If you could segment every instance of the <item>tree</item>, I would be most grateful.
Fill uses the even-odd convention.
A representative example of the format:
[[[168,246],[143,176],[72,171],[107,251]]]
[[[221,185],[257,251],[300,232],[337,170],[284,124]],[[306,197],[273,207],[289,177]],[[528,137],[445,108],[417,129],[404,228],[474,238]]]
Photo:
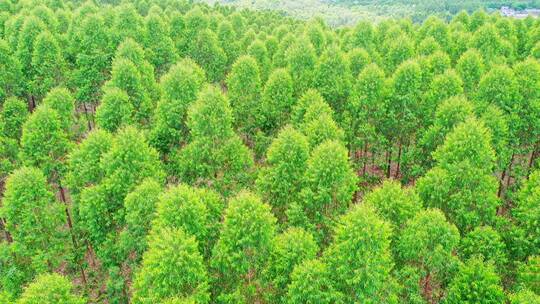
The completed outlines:
[[[56,87],[49,91],[45,96],[43,100],[43,104],[48,106],[57,112],[61,120],[61,124],[63,129],[66,134],[70,134],[72,130],[75,120],[74,114],[75,110],[75,102],[74,98],[70,92],[66,88],[62,87]]]
[[[313,86],[318,89],[321,94],[336,112],[339,113],[343,110],[351,85],[351,80],[349,64],[342,52],[335,46],[331,46],[322,54],[314,73],[314,79]]]
[[[29,115],[27,106],[25,102],[15,97],[10,98],[6,99],[3,105],[2,110],[0,113],[0,129],[2,136],[11,139],[18,141],[21,137],[22,133],[22,128]]]
[[[209,80],[213,82],[217,82],[223,79],[227,61],[227,57],[224,51],[219,44],[218,38],[215,33],[208,29],[206,29],[198,33],[197,37],[194,42],[189,53],[193,60],[204,69]]]
[[[56,180],[62,176],[64,168],[63,160],[69,149],[70,144],[66,134],[63,128],[62,121],[58,113],[53,108],[48,105],[42,105],[32,113],[28,119],[24,124],[21,139],[21,146],[20,157],[23,164],[30,166],[34,166],[42,169],[46,176],[51,180]]]
[[[535,293],[531,291],[526,289],[523,289],[518,292],[509,296],[511,304],[536,304],[540,303],[540,295],[536,294]]]
[[[414,52],[414,47],[411,42],[408,36],[402,34],[394,39],[390,39],[386,41],[385,46],[387,50],[385,57],[384,57],[386,65],[386,73],[390,74],[394,72],[398,66],[409,59],[413,58]]]
[[[219,42],[226,55],[227,59],[226,71],[229,71],[231,65],[235,62],[239,55],[240,51],[240,47],[238,41],[239,36],[233,27],[232,23],[228,20],[224,20],[220,22],[217,30],[217,34]]]
[[[250,181],[250,169],[253,165],[253,157],[251,152],[241,141],[232,128],[233,117],[231,108],[227,98],[215,86],[208,86],[201,91],[197,100],[189,107],[187,124],[190,131],[192,141],[187,145],[178,151],[173,160],[173,170],[177,176],[187,183],[194,185],[208,185],[226,196],[235,193]]]
[[[285,296],[287,287],[291,282],[291,274],[296,266],[304,262],[315,258],[319,249],[312,235],[301,228],[291,227],[275,237],[265,270],[264,275],[274,291],[270,297],[275,298],[277,303],[286,303]]]
[[[295,267],[291,275],[291,282],[288,287],[287,292],[286,303],[290,304],[313,303],[327,304],[334,303],[342,303],[343,295],[333,287],[334,283],[331,279],[331,271],[327,265],[318,260],[314,259],[315,260],[307,260]]]
[[[0,39],[0,66],[2,67],[2,71],[0,74],[0,104],[4,103],[7,97],[14,95],[19,95],[22,84],[21,82],[22,74],[20,64],[14,55],[12,49],[10,49],[9,45],[4,39]]]
[[[449,304],[466,302],[477,303],[504,303],[505,296],[502,288],[500,285],[500,279],[496,273],[492,264],[486,263],[479,258],[472,258],[460,267],[459,271],[448,287],[448,293],[445,302]]]
[[[294,96],[297,97],[301,96],[311,87],[317,60],[316,54],[313,46],[308,42],[302,39],[300,39],[287,49],[285,56],[286,64],[291,74],[294,90]]]
[[[33,71],[32,66],[32,59],[34,43],[38,35],[44,30],[46,26],[41,20],[34,16],[30,16],[25,19],[20,29],[20,32],[17,39],[16,56],[20,64],[21,70],[23,73],[25,83],[24,87],[28,93],[29,83],[32,79],[32,75]],[[32,102],[31,105],[35,108],[36,102],[32,99],[33,97],[30,93],[29,96]]]
[[[154,229],[160,229],[164,227],[180,228],[188,234],[195,237],[199,245],[199,250],[203,256],[209,256],[209,250],[208,229],[209,223],[207,207],[194,189],[186,185],[181,184],[170,188],[160,196],[156,208],[156,219],[152,225]]]
[[[168,29],[167,24],[156,12],[148,15],[145,19],[146,34],[145,39],[146,53],[145,57],[148,58],[155,68],[157,75],[160,75],[170,67],[176,59],[175,48]]]
[[[266,82],[268,78],[270,71],[270,59],[265,45],[262,41],[257,39],[250,44],[247,50],[247,55],[251,56],[256,59],[259,69],[262,82]]]
[[[396,247],[397,256],[401,264],[413,267],[414,272],[418,274],[419,278],[417,282],[420,286],[420,295],[428,302],[436,302],[444,296],[445,287],[448,285],[449,279],[457,267],[458,259],[452,254],[459,244],[460,237],[459,232],[455,226],[447,222],[443,213],[436,209],[427,209],[419,212],[411,219],[407,223],[405,227],[400,234]]]
[[[270,134],[272,134],[282,127],[288,121],[288,117],[294,103],[293,96],[293,81],[287,70],[283,69],[276,69],[271,74],[262,93],[261,108],[261,113],[263,117],[261,123],[261,127]]]
[[[18,252],[24,257],[29,260],[25,266],[37,271],[52,270],[59,265],[64,256],[66,236],[63,226],[65,221],[62,205],[56,201],[53,194],[48,187],[46,178],[40,170],[32,167],[23,167],[14,171],[7,179],[5,192],[0,213],[5,220],[6,229],[12,237],[14,242],[20,246]]]
[[[259,174],[256,184],[258,189],[262,196],[263,200],[272,205],[273,210],[280,222],[285,222],[285,213],[291,203],[300,201],[300,192],[303,186],[303,176],[306,169],[307,160],[309,156],[309,147],[306,137],[290,126],[285,126],[278,134],[267,151],[266,158],[268,166],[262,169]]]
[[[523,288],[528,289],[537,294],[540,292],[540,285],[539,281],[540,275],[540,256],[532,255],[527,259],[527,263],[522,264],[518,267],[517,284]]]
[[[59,85],[63,79],[64,69],[64,60],[59,46],[54,36],[46,31],[37,36],[34,43],[31,63],[32,67],[32,78],[29,84],[31,94],[39,99],[41,99],[50,90],[54,87]]]
[[[136,122],[143,124],[149,119],[152,106],[152,102],[148,93],[143,84],[143,80],[142,76],[137,69],[137,66],[132,61],[125,59],[115,59],[113,63],[110,81],[105,84],[103,90],[104,91],[112,87],[115,87],[126,92],[134,112],[133,114]]]
[[[18,304],[35,304],[39,303],[48,304],[54,304],[58,303],[69,304],[82,304],[86,303],[86,300],[78,296],[73,293],[73,287],[70,281],[64,277],[55,273],[50,274],[43,274],[39,276],[29,285],[25,289],[20,299],[15,302]]]
[[[228,76],[226,81],[228,88],[228,93],[234,113],[235,121],[240,129],[248,134],[254,134],[254,130],[260,120],[259,101],[261,94],[261,82],[259,74],[259,69],[256,60],[250,56],[240,56],[233,65],[231,71]]]
[[[307,166],[304,177],[304,187],[301,193],[302,201],[298,204],[310,221],[307,223],[297,223],[308,228],[316,229],[316,237],[319,241],[328,242],[333,221],[341,214],[345,212],[352,200],[357,187],[357,178],[349,162],[347,151],[343,145],[336,141],[326,141],[315,148],[308,159]],[[289,215],[289,220],[293,225],[296,224]]]
[[[228,293],[239,292],[244,301],[250,302],[258,296],[253,282],[261,278],[262,272],[272,246],[272,241],[275,235],[275,226],[276,220],[270,210],[270,206],[261,202],[257,196],[248,192],[241,192],[229,201],[229,205],[224,212],[224,221],[219,238],[213,250],[211,264],[218,274],[220,279],[219,289],[223,297]]]
[[[306,135],[311,148],[314,148],[325,141],[330,140],[337,140],[335,141],[343,142],[345,136],[343,131],[333,119],[334,112],[326,102],[322,101],[319,103],[313,103],[307,107],[304,116],[304,121],[300,127],[304,134]]]
[[[143,253],[147,250],[147,242],[146,238],[151,228],[152,221],[155,217],[155,211],[159,196],[162,192],[162,186],[152,178],[148,178],[126,195],[124,202],[126,225],[121,239],[124,243],[125,252],[129,254],[133,251],[137,254],[136,262],[138,262]]]
[[[356,48],[352,50],[347,54],[349,62],[350,62],[351,70],[352,75],[353,79],[357,79],[361,71],[372,62],[369,54],[366,50],[357,48]]]
[[[130,101],[130,99],[126,92],[121,89],[114,87],[109,87],[104,90],[104,92],[101,104],[97,107],[95,115],[96,117],[96,126],[102,129],[110,132],[114,132],[124,126],[130,125],[133,121],[133,113],[136,111]]]
[[[135,275],[133,286],[133,303],[153,303],[160,302],[174,298],[192,298],[195,303],[209,303],[209,280],[203,258],[199,252],[197,240],[179,228],[162,228],[152,232],[149,238],[148,251],[144,254],[141,268]]]
[[[444,74],[438,75],[434,77],[427,91],[425,92],[424,97],[422,113],[423,119],[422,125],[429,125],[434,118],[435,110],[441,102],[451,97],[461,95],[463,92],[463,83],[459,75],[452,70],[447,70]]]
[[[484,261],[489,261],[495,265],[498,273],[502,274],[507,261],[506,246],[498,232],[489,226],[480,226],[468,233],[461,241],[459,253],[463,260],[467,260],[472,257],[477,256],[481,256]]]
[[[527,256],[540,254],[539,245],[538,243],[540,238],[538,229],[540,213],[540,207],[538,204],[540,197],[540,170],[536,170],[530,175],[528,180],[523,185],[518,194],[518,199],[516,205],[512,211],[512,213],[517,222],[518,227],[523,231],[525,240],[525,247],[524,249]]]
[[[150,134],[150,141],[154,147],[162,153],[168,153],[174,147],[179,145],[187,137],[188,133],[187,127],[185,123],[189,106],[196,100],[198,94],[202,88],[205,78],[205,73],[195,62],[189,59],[185,59],[176,64],[161,78],[160,83],[162,91],[162,98],[158,103],[154,115],[153,129]]]
[[[340,218],[335,230],[334,240],[323,254],[323,261],[333,270],[330,274],[337,290],[344,294],[344,303],[352,303],[357,302],[368,303],[387,302],[394,303],[396,300],[393,288],[395,287],[391,277],[391,272],[393,265],[392,256],[390,250],[390,242],[392,231],[389,224],[378,216],[373,208],[367,205],[357,205]]]
[[[493,223],[499,203],[496,193],[497,189],[497,182],[492,173],[495,157],[491,144],[491,137],[489,131],[479,122],[472,117],[455,127],[453,131],[447,135],[445,143],[436,150],[433,155],[438,165],[417,181],[417,190],[425,206],[440,208],[446,215],[463,233],[471,230],[480,225],[489,225]]]
[[[482,58],[480,54],[474,49],[470,49],[461,56],[458,61],[456,65],[456,70],[460,75],[463,81],[464,89],[465,93],[472,97],[476,90],[476,89],[484,72],[484,66]]]
[[[363,203],[371,205],[379,215],[390,223],[396,233],[402,229],[407,221],[415,216],[422,208],[421,201],[413,188],[402,188],[399,183],[391,180],[385,180],[382,185],[374,189],[363,197]]]

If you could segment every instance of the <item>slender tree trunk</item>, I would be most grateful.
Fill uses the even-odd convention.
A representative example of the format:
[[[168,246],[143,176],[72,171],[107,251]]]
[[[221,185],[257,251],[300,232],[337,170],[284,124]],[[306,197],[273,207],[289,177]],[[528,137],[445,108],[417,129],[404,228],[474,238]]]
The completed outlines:
[[[512,154],[508,170],[508,176],[506,184],[506,190],[509,187],[512,175],[512,169],[515,155],[513,152]]]
[[[0,218],[0,229],[3,230],[5,238],[8,243],[12,243],[13,241],[13,240],[10,234],[6,229],[5,220],[2,218]]]
[[[69,211],[68,204],[65,193],[65,190],[60,183],[58,183],[61,199],[65,206],[65,210],[67,223],[69,228],[72,241],[74,247],[74,251],[77,251],[79,247],[74,233],[73,228],[72,219]],[[84,269],[81,264],[82,263],[78,263],[79,269],[80,269],[81,277],[85,286],[87,285],[87,281],[86,276]]]
[[[504,168],[503,172],[502,173],[500,181],[499,180],[499,185],[498,194],[497,194],[500,199],[502,191],[504,185],[504,181],[506,176],[507,168]]]
[[[366,174],[367,165],[368,159],[368,145],[367,140],[364,145],[363,156],[363,166],[362,175],[365,176]]]
[[[400,140],[399,145],[397,159],[397,164],[396,171],[394,177],[397,179],[399,177],[400,169],[400,165],[402,150],[402,144]]]
[[[528,164],[527,171],[527,179],[529,175],[536,159],[537,158],[538,150],[538,149],[540,142],[537,142],[535,145],[530,157]]]
[[[389,178],[390,178],[391,172],[391,167],[392,155],[392,151],[391,146],[390,148],[387,152],[387,168],[386,177]]]
[[[93,130],[92,129],[92,124],[90,118],[89,119],[88,109],[85,102],[81,103],[83,104],[84,111],[88,126],[89,131]]]

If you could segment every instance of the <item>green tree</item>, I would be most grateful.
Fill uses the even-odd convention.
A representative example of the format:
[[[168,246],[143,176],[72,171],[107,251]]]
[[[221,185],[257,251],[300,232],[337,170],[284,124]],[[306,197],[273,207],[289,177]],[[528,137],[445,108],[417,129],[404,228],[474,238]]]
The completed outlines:
[[[367,66],[371,63],[371,58],[369,54],[366,50],[357,48],[351,50],[347,55],[350,63],[351,71],[353,79],[357,79],[361,71]]]
[[[17,98],[12,97],[5,100],[2,109],[0,113],[0,129],[2,136],[11,139],[18,141],[21,137],[22,133],[22,128],[29,115],[27,106],[25,102]]]
[[[67,278],[55,273],[51,274],[43,274],[39,276],[30,284],[26,287],[20,299],[15,302],[18,304],[35,304],[39,303],[48,304],[55,304],[59,303],[66,304],[83,304],[87,301],[74,293],[72,283]]]
[[[215,33],[208,29],[198,32],[197,38],[193,42],[192,50],[189,53],[193,60],[205,70],[209,80],[213,82],[218,82],[223,80],[227,62],[227,56],[225,52],[219,44],[219,41]]]
[[[456,64],[456,70],[460,75],[463,81],[464,89],[465,93],[469,96],[473,96],[476,91],[477,87],[484,72],[484,66],[482,58],[480,53],[474,49],[470,49],[461,56]]]
[[[294,102],[293,97],[293,82],[291,77],[286,69],[276,69],[271,74],[265,86],[261,100],[261,112],[262,116],[261,127],[270,134],[273,134],[287,122]]]
[[[497,208],[500,202],[497,197],[497,182],[492,173],[495,157],[491,144],[491,135],[482,123],[470,117],[464,122],[455,127],[453,131],[447,135],[445,143],[436,150],[433,155],[438,164],[417,182],[417,190],[425,206],[440,208],[446,215],[463,233],[471,230],[480,225],[491,225],[495,219]]]
[[[184,299],[191,298],[196,303],[209,303],[209,280],[203,258],[199,252],[197,240],[179,228],[162,228],[152,232],[149,238],[148,251],[144,254],[141,267],[135,275],[133,286],[133,303],[156,303],[177,298]]]
[[[41,100],[49,90],[59,85],[63,80],[65,67],[64,61],[59,44],[51,33],[45,31],[37,36],[34,43],[31,63],[32,69],[32,77],[29,83],[29,89],[32,95]]]
[[[453,254],[459,243],[460,236],[459,232],[455,226],[447,222],[443,213],[436,209],[428,209],[417,213],[414,217],[407,222],[406,226],[401,233],[396,246],[396,250],[399,261],[405,265],[411,266],[420,278],[419,282],[424,282],[421,286],[419,290],[427,302],[436,302],[444,296],[445,289],[459,261]]]
[[[540,197],[540,170],[537,170],[530,174],[529,178],[523,185],[518,194],[518,197],[515,208],[511,211],[516,220],[518,227],[523,231],[525,240],[525,251],[527,256],[540,254],[539,245],[540,238],[538,226],[540,215],[540,207],[538,204]]]
[[[133,251],[137,254],[137,263],[148,247],[146,237],[151,228],[152,221],[155,216],[155,212],[158,198],[162,191],[162,186],[152,178],[148,178],[126,195],[124,202],[126,226],[121,239],[125,252],[129,254]]]
[[[457,274],[448,287],[448,293],[445,302],[449,304],[466,302],[475,303],[504,303],[505,297],[503,290],[500,284],[500,278],[496,273],[493,265],[485,262],[480,258],[472,258],[461,266]]]
[[[540,274],[540,256],[532,255],[527,259],[527,263],[522,264],[518,267],[517,284],[523,288],[526,288],[539,295],[540,289],[540,280],[539,282]]]
[[[316,242],[311,234],[300,228],[291,227],[275,237],[264,273],[266,279],[270,284],[274,292],[269,296],[275,299],[279,303],[286,303],[285,295],[288,286],[291,282],[291,274],[296,266],[307,260],[315,259],[319,248]]]
[[[286,65],[290,71],[293,82],[294,92],[294,97],[300,97],[309,89],[312,84],[317,61],[316,53],[313,46],[307,41],[300,39],[287,49],[285,54]]]
[[[239,190],[251,180],[250,170],[253,165],[253,157],[251,152],[234,132],[232,125],[233,120],[231,107],[227,98],[215,86],[208,86],[200,92],[197,100],[189,107],[187,125],[190,130],[191,142],[177,152],[173,160],[173,169],[176,175],[184,181],[193,185],[208,185],[225,195],[231,194]]]
[[[422,205],[420,199],[413,188],[402,188],[399,182],[389,180],[385,180],[382,185],[374,189],[363,197],[363,203],[372,205],[377,213],[384,219],[390,223],[396,233],[402,229],[407,221],[415,216],[422,209]]]
[[[16,250],[28,260],[25,266],[37,271],[53,270],[63,261],[65,250],[66,233],[64,228],[65,216],[61,203],[55,200],[54,195],[48,187],[46,178],[40,170],[32,167],[23,167],[14,171],[7,179],[3,202],[0,211],[1,217],[5,219],[6,230],[12,236],[14,243],[21,247]]]
[[[157,75],[160,75],[166,71],[174,62],[176,58],[175,48],[169,32],[169,29],[166,22],[162,19],[158,13],[154,13],[148,15],[145,19],[145,42],[146,52],[145,57],[148,58],[151,63],[155,68]]]
[[[261,202],[257,196],[248,192],[242,192],[229,201],[229,205],[224,212],[224,220],[219,239],[214,248],[211,263],[212,267],[217,271],[220,284],[216,286],[223,296],[229,293],[239,292],[244,301],[251,302],[258,296],[254,283],[261,278],[264,267],[272,248],[272,241],[275,235],[275,226],[276,220],[270,210],[270,206]]]
[[[268,78],[270,71],[270,59],[265,44],[261,40],[257,39],[250,44],[247,50],[247,54],[255,59],[259,68],[260,76],[262,82],[266,82]]]
[[[518,292],[514,294],[509,295],[510,301],[511,304],[536,304],[540,303],[540,295],[536,294],[535,293],[531,291],[526,289],[523,289]]]
[[[357,177],[353,170],[349,161],[347,150],[343,145],[336,141],[326,141],[313,150],[307,162],[307,166],[304,177],[304,187],[301,193],[302,200],[299,204],[302,209],[309,220],[309,223],[297,223],[316,230],[316,238],[320,241],[327,242],[335,219],[347,210],[357,188]],[[293,221],[290,224],[298,224]],[[292,221],[290,215],[288,220]]]
[[[479,226],[470,232],[461,240],[459,253],[463,260],[466,260],[474,256],[482,256],[484,260],[492,262],[496,267],[498,273],[502,274],[507,261],[506,246],[498,232],[489,226]]]
[[[351,86],[351,77],[349,63],[337,46],[331,46],[322,54],[314,73],[314,77],[313,86],[318,89],[321,94],[337,113],[340,113],[345,105]]]
[[[161,79],[160,84],[162,91],[162,99],[158,102],[154,113],[153,126],[150,136],[150,141],[154,147],[162,153],[168,153],[174,147],[179,145],[187,137],[188,133],[187,127],[185,123],[189,106],[195,101],[205,81],[205,73],[195,62],[189,59],[185,59],[174,65]]]
[[[226,71],[229,71],[232,64],[235,62],[239,55],[240,51],[240,46],[238,40],[239,35],[233,27],[232,23],[228,20],[224,20],[220,22],[217,30],[217,34],[219,42],[225,53],[227,58]]]
[[[343,295],[334,288],[334,283],[331,279],[331,269],[325,264],[320,261],[315,259],[316,260],[307,260],[295,267],[291,275],[291,282],[288,286],[286,299],[286,303],[291,304],[315,303],[326,304],[334,303],[332,304],[342,303]]]
[[[254,134],[257,124],[260,120],[259,100],[261,95],[261,83],[258,65],[256,60],[250,56],[240,56],[233,65],[231,71],[228,76],[226,81],[228,88],[228,94],[234,113],[235,121],[240,130],[249,134]]]
[[[14,95],[18,95],[23,84],[21,83],[22,73],[21,69],[20,64],[17,59],[14,55],[8,44],[4,39],[0,39],[0,65],[1,69],[0,78],[0,104],[4,103],[7,97]]]
[[[110,132],[114,132],[123,126],[130,125],[133,121],[133,114],[135,111],[126,92],[121,89],[114,87],[109,87],[104,90],[102,101],[96,109],[96,126],[102,129]]]
[[[303,176],[307,166],[307,160],[309,156],[309,148],[307,140],[305,136],[290,126],[286,126],[279,132],[277,136],[272,142],[266,154],[267,167],[260,170],[256,184],[258,189],[262,196],[263,200],[271,204],[274,212],[281,222],[285,221],[285,213],[291,203],[300,202],[300,193],[303,186]]]
[[[56,180],[62,176],[64,168],[63,161],[65,156],[69,150],[70,144],[66,134],[63,128],[62,121],[57,111],[48,105],[42,105],[32,113],[23,126],[21,141],[20,157],[23,164],[30,166],[34,166],[42,169],[46,176],[51,180]]]
[[[49,91],[45,96],[43,100],[43,104],[48,106],[57,112],[61,120],[62,127],[66,134],[70,134],[74,126],[75,120],[74,114],[75,112],[75,101],[73,96],[70,91],[63,87],[56,87]]]
[[[368,303],[396,303],[394,291],[395,284],[392,282],[391,273],[393,265],[392,256],[390,250],[390,242],[392,231],[389,224],[378,216],[373,208],[367,205],[357,205],[341,217],[335,231],[334,239],[323,255],[323,260],[332,271],[330,275],[334,282],[336,289],[344,294],[344,303],[353,303],[357,302]]]

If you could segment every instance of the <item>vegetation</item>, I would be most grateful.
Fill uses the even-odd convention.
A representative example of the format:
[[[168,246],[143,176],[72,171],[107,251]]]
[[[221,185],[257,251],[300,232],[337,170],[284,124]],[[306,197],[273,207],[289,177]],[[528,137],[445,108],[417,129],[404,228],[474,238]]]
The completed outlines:
[[[497,303],[527,304],[540,302],[540,21],[531,18],[509,19],[480,10],[448,17],[456,10],[506,4],[495,1],[443,1],[432,7],[431,1],[384,1],[384,7],[405,6],[410,2],[429,17],[420,23],[394,18],[335,29],[322,19],[297,20],[273,11],[254,11],[175,0],[115,1],[0,1],[0,303],[171,303],[291,303],[411,303],[418,304]],[[370,1],[339,1],[338,7],[372,5]]]

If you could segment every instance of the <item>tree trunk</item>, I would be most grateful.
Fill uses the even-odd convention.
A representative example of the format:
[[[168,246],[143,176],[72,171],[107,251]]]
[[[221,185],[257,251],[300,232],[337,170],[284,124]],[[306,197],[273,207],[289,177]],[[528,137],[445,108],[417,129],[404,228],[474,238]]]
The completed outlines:
[[[506,176],[507,168],[504,168],[503,172],[502,173],[501,178],[499,182],[499,185],[498,194],[497,194],[500,199],[502,192],[502,190],[504,185],[504,181]]]
[[[386,177],[389,178],[390,178],[391,173],[391,169],[392,151],[391,146],[390,148],[387,152],[387,168]]]
[[[511,178],[512,169],[515,155],[513,152],[512,154],[509,166],[508,172],[508,176],[506,184],[506,189],[508,188],[510,184]]]
[[[399,144],[397,159],[397,164],[396,171],[394,177],[397,179],[399,177],[400,169],[400,163],[402,151],[402,144],[400,141]]]
[[[363,156],[363,166],[362,175],[365,176],[366,174],[367,165],[368,159],[367,153],[368,151],[368,147],[367,140],[364,145]]]
[[[65,193],[64,189],[60,183],[58,183],[61,199],[65,206],[65,210],[67,223],[69,228],[75,253],[78,249],[78,245],[73,229],[72,219],[69,211],[68,204]],[[78,263],[79,269],[80,269],[81,277],[85,286],[87,285],[87,282],[86,275],[81,263]]]
[[[10,234],[6,229],[5,220],[2,218],[0,218],[0,229],[3,230],[5,238],[8,243],[12,243],[13,241],[13,240]]]
[[[92,129],[92,126],[89,116],[87,107],[85,102],[81,103],[83,104],[84,111],[88,126],[89,131],[93,130]]]
[[[532,168],[537,157],[538,151],[538,149],[540,142],[537,142],[532,152],[528,163],[527,172],[527,179],[530,174]]]

